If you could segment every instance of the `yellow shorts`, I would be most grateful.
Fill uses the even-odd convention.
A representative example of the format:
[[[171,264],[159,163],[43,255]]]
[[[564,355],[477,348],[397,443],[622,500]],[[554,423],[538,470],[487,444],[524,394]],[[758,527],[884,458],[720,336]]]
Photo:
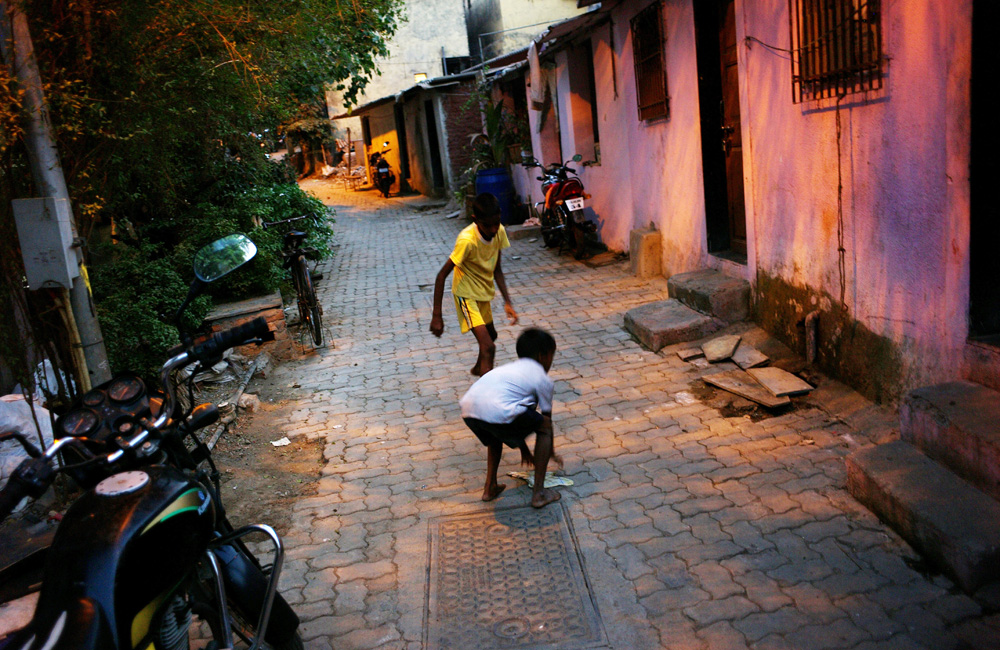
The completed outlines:
[[[466,333],[475,327],[493,323],[493,318],[490,301],[477,301],[457,296],[454,297],[458,318],[462,333]]]

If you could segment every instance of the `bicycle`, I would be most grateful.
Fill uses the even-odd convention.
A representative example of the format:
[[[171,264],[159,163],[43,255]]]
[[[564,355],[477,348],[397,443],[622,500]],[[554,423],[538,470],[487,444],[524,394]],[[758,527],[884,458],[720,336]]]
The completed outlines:
[[[291,270],[292,280],[297,296],[297,304],[300,321],[306,324],[316,347],[323,345],[322,318],[322,307],[318,301],[306,261],[307,255],[317,252],[315,248],[303,247],[308,233],[297,230],[290,230],[284,234],[282,254],[284,261],[282,267]],[[306,219],[316,220],[315,214],[310,214],[278,221],[262,223],[264,228],[287,224]]]

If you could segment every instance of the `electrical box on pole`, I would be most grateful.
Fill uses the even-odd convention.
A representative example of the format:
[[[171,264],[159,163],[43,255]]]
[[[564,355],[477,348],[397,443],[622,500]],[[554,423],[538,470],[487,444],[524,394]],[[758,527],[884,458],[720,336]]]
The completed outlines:
[[[80,273],[77,253],[73,247],[73,236],[70,205],[68,199],[45,198],[18,199],[12,201],[14,215],[29,287],[32,290],[59,287],[71,289],[75,278],[79,277]]]

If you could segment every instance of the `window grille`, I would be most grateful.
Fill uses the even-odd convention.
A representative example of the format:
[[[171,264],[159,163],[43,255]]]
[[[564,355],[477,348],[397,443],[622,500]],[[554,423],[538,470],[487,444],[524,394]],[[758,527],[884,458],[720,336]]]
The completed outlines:
[[[648,120],[665,117],[669,114],[669,98],[667,94],[667,83],[663,52],[664,46],[662,11],[662,3],[657,1],[641,11],[631,20],[631,30],[638,103],[639,120]]]
[[[789,9],[792,50],[792,69],[793,99],[795,103],[882,88],[882,45],[880,0],[789,0]]]

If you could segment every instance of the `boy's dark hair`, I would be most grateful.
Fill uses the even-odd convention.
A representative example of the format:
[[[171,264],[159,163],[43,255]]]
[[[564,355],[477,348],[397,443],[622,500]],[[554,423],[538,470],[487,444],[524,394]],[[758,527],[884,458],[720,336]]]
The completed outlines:
[[[496,196],[488,192],[484,192],[477,195],[474,200],[472,206],[475,219],[482,219],[500,215],[500,205]]]
[[[556,351],[556,343],[554,337],[546,331],[538,328],[528,328],[521,333],[516,342],[516,350],[518,358],[530,358],[538,361],[543,355]]]

